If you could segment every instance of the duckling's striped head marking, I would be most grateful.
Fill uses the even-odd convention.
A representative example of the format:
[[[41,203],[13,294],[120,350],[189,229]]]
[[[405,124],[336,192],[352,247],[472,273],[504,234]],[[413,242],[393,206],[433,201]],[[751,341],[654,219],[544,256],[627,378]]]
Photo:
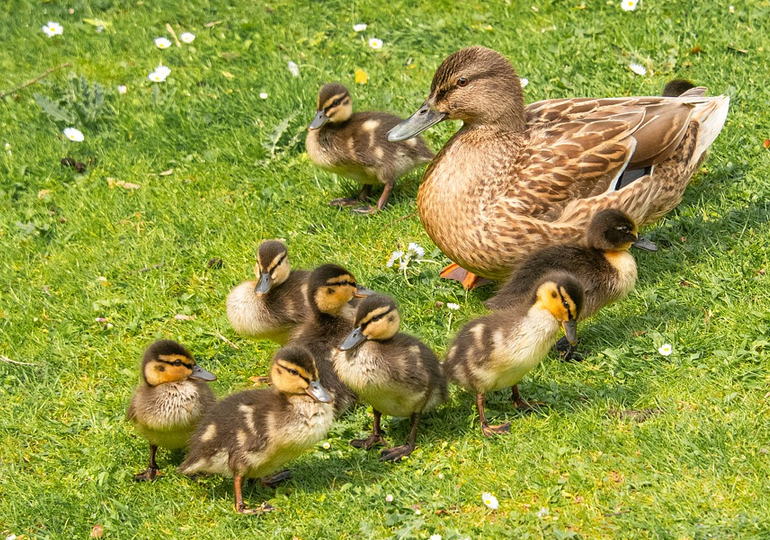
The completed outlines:
[[[351,300],[356,293],[357,285],[356,279],[345,269],[337,265],[327,264],[317,268],[311,273],[308,284],[308,291],[310,303],[320,312],[331,315],[339,315],[344,306]]]
[[[215,376],[209,372],[197,366],[192,354],[182,345],[172,340],[161,340],[155,342],[145,351],[142,364],[142,375],[145,382],[152,387],[167,383],[184,381],[188,379],[211,380],[216,380]]]
[[[376,294],[362,300],[357,310],[355,320],[355,326],[360,328],[362,333],[367,339],[378,340],[386,340],[391,338],[398,332],[400,325],[400,316],[395,302],[391,297],[384,295]]]
[[[287,280],[291,272],[287,248],[282,242],[275,240],[269,240],[262,243],[259,247],[257,254],[257,263],[255,267],[255,273],[259,279],[258,283],[254,291],[258,294],[264,294],[270,291],[274,287],[279,286]]]
[[[638,237],[637,227],[633,220],[624,212],[616,209],[606,209],[593,216],[586,235],[588,245],[603,251],[619,251],[629,249]]]
[[[319,92],[317,104],[317,113],[315,118],[310,125],[310,129],[318,129],[328,122],[335,123],[341,123],[347,121],[352,114],[352,99],[346,87],[338,83],[330,83],[324,85]]]
[[[535,305],[550,312],[557,321],[561,322],[568,340],[572,343],[576,343],[576,325],[584,304],[584,289],[574,277],[564,272],[552,272],[547,275],[537,284],[535,295]]]
[[[282,393],[298,395],[307,394],[319,401],[328,403],[332,399],[319,383],[319,376],[314,357],[305,347],[297,345],[289,345],[277,351],[273,359],[270,375],[271,380],[276,389]]]

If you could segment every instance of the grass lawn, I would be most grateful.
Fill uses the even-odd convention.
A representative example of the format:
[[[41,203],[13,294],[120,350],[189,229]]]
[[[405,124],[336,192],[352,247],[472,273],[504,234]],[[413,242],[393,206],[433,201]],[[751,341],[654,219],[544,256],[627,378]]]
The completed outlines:
[[[7,0],[0,7],[0,181],[0,538],[85,538],[99,524],[106,538],[177,538],[382,539],[541,538],[770,539],[770,417],[768,413],[770,298],[768,283],[770,134],[770,1],[642,1],[633,13],[621,10],[619,0],[543,0],[496,2],[223,1]],[[349,85],[357,107],[411,114],[424,99],[435,68],[447,54],[472,43],[493,47],[509,57],[528,83],[525,99],[656,94],[670,78],[685,77],[732,98],[728,121],[678,209],[647,231],[663,249],[655,254],[636,252],[640,277],[635,292],[578,328],[588,355],[583,363],[561,364],[553,354],[523,382],[522,394],[549,404],[538,414],[513,413],[503,392],[488,396],[491,421],[513,420],[511,436],[483,440],[471,395],[454,388],[450,403],[425,418],[413,457],[394,466],[347,444],[371,425],[370,412],[361,407],[334,426],[327,442],[293,463],[294,478],[275,491],[257,487],[244,491],[252,505],[267,499],[281,510],[263,518],[234,514],[230,479],[191,480],[174,472],[183,456],[158,453],[165,476],[151,485],[133,483],[132,475],[147,466],[147,445],[123,419],[144,348],[156,338],[178,339],[219,379],[212,387],[219,396],[248,387],[252,376],[264,374],[276,345],[240,339],[228,326],[223,299],[232,286],[252,276],[256,245],[264,238],[285,238],[296,268],[341,262],[366,285],[397,298],[405,331],[418,335],[442,354],[461,325],[483,312],[489,289],[469,293],[436,277],[446,260],[428,239],[415,214],[420,170],[400,181],[385,212],[366,218],[326,206],[328,200],[353,193],[357,185],[314,168],[304,150],[305,128],[314,115],[316,91],[332,79]],[[391,252],[419,242],[436,262],[413,265],[405,275],[385,266]],[[458,126],[446,123],[428,132],[425,139],[437,151]],[[410,423],[390,420],[384,425],[392,441],[404,440]],[[616,411],[660,409],[643,423]],[[178,48],[165,25],[197,37]],[[161,61],[172,70],[164,83],[147,79]],[[40,28],[50,20],[63,25],[63,34],[49,39]],[[71,125],[84,133],[83,142],[70,142],[61,132]],[[64,63],[70,63],[24,89],[9,91]],[[500,499],[497,511],[483,506],[482,491]],[[152,41],[164,35],[173,46],[161,52]],[[354,84],[356,69],[367,73],[368,84]],[[630,72],[631,62],[647,68],[645,77]],[[383,39],[382,50],[368,47],[368,38]],[[665,342],[673,345],[670,357],[657,352]],[[288,61],[297,63],[300,76],[290,74]],[[63,157],[85,167],[63,166]],[[454,312],[438,302],[460,304]]]

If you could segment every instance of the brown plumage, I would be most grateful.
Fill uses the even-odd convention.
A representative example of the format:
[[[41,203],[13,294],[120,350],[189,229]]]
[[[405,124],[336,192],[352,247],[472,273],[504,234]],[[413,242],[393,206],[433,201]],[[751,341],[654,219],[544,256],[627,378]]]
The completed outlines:
[[[215,398],[206,382],[217,379],[214,375],[196,365],[194,358],[185,347],[172,340],[162,340],[154,343],[146,350],[143,357],[141,382],[132,396],[126,418],[133,423],[136,429],[150,444],[150,461],[147,469],[133,478],[138,481],[154,480],[159,471],[155,458],[157,447],[172,449],[185,448],[203,413],[214,404]]]
[[[687,80],[683,79],[675,79],[668,82],[665,86],[662,92],[661,96],[672,97],[676,97],[680,96],[686,92],[696,88],[694,84]]]
[[[581,240],[593,215],[603,208],[620,208],[642,227],[665,215],[680,202],[686,185],[724,124],[729,102],[727,96],[703,97],[704,88],[692,89],[680,97],[578,98],[541,101],[525,107],[519,79],[509,62],[497,52],[481,47],[469,47],[450,55],[436,71],[427,102],[416,113],[389,133],[391,141],[409,137],[445,119],[463,119],[464,125],[441,150],[426,171],[418,196],[418,210],[427,233],[448,257],[470,272],[495,280],[509,275],[535,248]]]
[[[636,226],[625,213],[614,209],[606,209],[594,216],[585,235],[586,246],[574,243],[551,246],[536,251],[526,258],[493,298],[486,302],[486,306],[496,310],[512,308],[527,302],[535,284],[551,271],[565,271],[572,275],[583,287],[585,299],[580,319],[588,318],[606,305],[624,297],[632,290],[637,278],[637,267],[633,257],[628,250],[637,238]]]
[[[358,205],[367,200],[371,186],[381,184],[385,187],[376,207],[363,206],[355,210],[360,213],[371,213],[383,208],[397,179],[419,166],[430,161],[434,155],[421,138],[417,137],[401,142],[389,142],[386,133],[402,121],[398,116],[382,112],[366,112],[352,113],[352,101],[348,90],[341,84],[332,83],[322,86],[318,96],[317,115],[310,125],[306,141],[307,152],[312,161],[323,169],[352,179],[364,185],[357,197],[336,199],[329,204],[336,205]]]
[[[297,346],[287,346],[275,353],[271,368],[272,388],[238,392],[222,400],[204,417],[190,443],[190,453],[178,469],[182,474],[210,473],[232,476],[234,480],[236,512],[245,513],[260,513],[275,509],[266,503],[255,509],[249,509],[243,501],[241,487],[244,478],[264,478],[301,454],[325,437],[333,421],[332,399],[319,382],[318,372],[312,355],[307,349]]]
[[[396,461],[411,454],[415,447],[415,439],[421,415],[446,401],[448,396],[446,383],[438,358],[432,350],[416,337],[399,332],[400,318],[397,307],[392,298],[384,295],[373,295],[361,301],[357,310],[353,330],[333,354],[334,368],[341,380],[373,407],[374,418],[373,433],[369,438],[350,442],[354,446],[369,449],[377,443],[387,445],[380,428],[380,418],[382,414],[412,418],[412,427],[407,443],[401,446],[383,450],[380,459],[384,461]]]
[[[302,270],[291,270],[286,246],[281,241],[269,240],[261,243],[258,250],[255,271],[258,280],[245,281],[231,290],[226,301],[228,318],[234,330],[245,337],[260,339],[270,339],[280,344],[285,344],[293,330],[307,318],[310,309],[307,299],[307,283],[310,272]]]
[[[583,291],[579,282],[566,272],[551,272],[538,281],[532,288],[527,302],[470,321],[461,329],[453,340],[444,363],[444,371],[448,381],[475,392],[482,430],[485,436],[509,431],[509,423],[498,426],[489,426],[484,411],[485,393],[511,386],[513,400],[517,407],[528,408],[528,404],[520,398],[516,385],[526,374],[537,366],[557,339],[561,324],[570,342],[576,342],[576,323],[583,305]]]
[[[308,302],[311,307],[307,320],[294,331],[289,344],[298,344],[308,348],[314,356],[319,371],[321,384],[334,396],[335,415],[340,415],[357,401],[356,394],[340,380],[334,369],[332,361],[332,353],[353,328],[351,308],[348,303],[355,296],[367,293],[359,288],[354,277],[345,269],[337,265],[327,264],[317,268],[311,273],[308,284]]]

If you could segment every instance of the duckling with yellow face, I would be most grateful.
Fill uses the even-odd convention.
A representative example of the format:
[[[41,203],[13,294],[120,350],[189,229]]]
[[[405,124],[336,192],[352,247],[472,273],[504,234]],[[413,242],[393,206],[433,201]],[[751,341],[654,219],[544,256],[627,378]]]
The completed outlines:
[[[430,161],[434,155],[421,138],[416,137],[400,142],[388,142],[387,132],[401,122],[401,118],[391,114],[373,111],[353,113],[351,96],[346,87],[335,82],[323,86],[319,92],[316,116],[309,126],[306,144],[308,155],[313,162],[323,169],[352,179],[364,185],[361,191],[356,197],[334,199],[330,204],[336,206],[357,206],[368,200],[371,186],[383,184],[384,189],[375,207],[365,205],[354,209],[357,213],[370,214],[382,209],[386,204],[397,179],[419,166]]]
[[[235,287],[229,294],[226,301],[228,318],[234,330],[245,337],[260,339],[269,339],[280,344],[286,343],[292,331],[307,318],[310,309],[307,299],[307,284],[310,272],[291,269],[287,248],[281,241],[269,240],[261,243],[258,249],[255,273],[258,279],[244,282]]]
[[[154,343],[145,351],[142,364],[142,382],[132,395],[126,419],[134,423],[136,430],[150,443],[150,460],[147,469],[133,478],[138,481],[154,480],[160,471],[155,458],[158,447],[173,449],[185,448],[203,413],[214,405],[215,398],[206,382],[216,380],[213,374],[199,367],[187,349],[175,341],[163,340]]]
[[[248,508],[243,499],[242,486],[244,478],[263,478],[276,471],[303,453],[325,437],[333,422],[332,397],[321,384],[313,356],[306,348],[298,346],[288,346],[278,350],[273,359],[270,374],[273,387],[239,392],[220,401],[204,418],[190,442],[190,453],[178,470],[184,474],[208,473],[232,476],[234,480],[235,508],[238,513],[257,514],[275,510],[266,502],[256,508]]]
[[[448,397],[446,381],[436,354],[420,340],[410,335],[399,332],[400,318],[397,307],[392,298],[384,295],[373,295],[362,300],[358,307],[353,330],[340,345],[333,355],[334,367],[340,379],[374,408],[373,434],[366,439],[351,441],[352,446],[368,450],[376,444],[388,445],[380,428],[381,414],[411,418],[412,427],[406,444],[393,448],[387,448],[381,452],[380,461],[396,461],[411,454],[414,450],[417,430],[422,414],[443,403]]]
[[[562,326],[568,340],[572,343],[577,341],[576,324],[582,310],[584,296],[582,287],[577,279],[564,272],[551,272],[536,283],[527,302],[471,321],[464,326],[453,340],[444,363],[444,372],[449,381],[476,393],[476,400],[483,434],[487,436],[510,431],[510,423],[494,426],[488,424],[485,414],[485,393],[511,386],[513,401],[517,408],[531,408],[519,395],[517,383],[540,363],[556,340]]]
[[[352,298],[368,296],[373,292],[358,285],[354,276],[344,268],[330,263],[317,268],[311,273],[308,283],[308,301],[311,307],[308,319],[292,333],[290,344],[299,344],[308,348],[314,356],[319,371],[321,383],[330,391],[334,398],[335,414],[340,415],[357,401],[357,396],[339,377],[333,368],[332,357],[333,351],[353,329],[353,315],[349,312],[353,309],[349,304]]]

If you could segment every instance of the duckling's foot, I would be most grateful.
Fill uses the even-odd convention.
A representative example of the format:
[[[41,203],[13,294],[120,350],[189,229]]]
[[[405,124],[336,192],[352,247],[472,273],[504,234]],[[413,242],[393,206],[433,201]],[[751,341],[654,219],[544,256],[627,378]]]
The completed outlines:
[[[510,422],[506,422],[506,423],[494,426],[482,425],[482,432],[484,436],[489,437],[494,435],[505,434],[510,433]]]
[[[459,281],[463,286],[464,289],[471,290],[491,282],[489,279],[478,276],[466,270],[454,262],[443,269],[440,274],[441,278]]]
[[[556,342],[555,346],[556,350],[560,353],[562,361],[571,361],[580,362],[585,359],[584,355],[576,350],[572,344],[570,344],[566,337],[562,337]]]
[[[244,503],[242,502],[238,505],[236,505],[235,510],[239,513],[249,515],[259,515],[271,512],[277,510],[274,506],[266,502],[264,502],[256,508],[250,508]]]
[[[633,243],[633,247],[645,251],[654,252],[658,251],[658,246],[647,237],[638,237],[638,239]]]
[[[134,475],[134,480],[140,482],[152,481],[155,480],[159,472],[159,469],[154,467],[149,467],[144,471]]]
[[[328,203],[331,206],[344,206],[342,207],[354,206],[359,204],[363,201],[358,197],[347,197],[345,198],[338,198],[334,199]]]
[[[379,461],[387,461],[394,462],[408,456],[413,452],[415,448],[415,444],[407,444],[400,446],[389,449],[385,449],[381,451]]]
[[[362,215],[372,215],[378,212],[378,208],[373,206],[360,206],[362,207],[353,208],[351,211],[352,213]]]
[[[390,446],[388,442],[384,438],[381,433],[371,434],[371,436],[365,439],[358,439],[350,441],[351,446],[364,449],[368,451],[376,445],[381,445],[389,448]]]
[[[291,472],[289,469],[285,469],[274,474],[268,477],[262,478],[260,479],[260,483],[265,487],[271,488],[275,488],[279,485],[287,480],[291,477]]]
[[[534,401],[529,402],[525,400],[520,396],[517,385],[513,385],[512,390],[511,399],[513,403],[515,408],[522,411],[531,412],[537,411],[541,407],[546,406],[546,403],[542,402]]]

